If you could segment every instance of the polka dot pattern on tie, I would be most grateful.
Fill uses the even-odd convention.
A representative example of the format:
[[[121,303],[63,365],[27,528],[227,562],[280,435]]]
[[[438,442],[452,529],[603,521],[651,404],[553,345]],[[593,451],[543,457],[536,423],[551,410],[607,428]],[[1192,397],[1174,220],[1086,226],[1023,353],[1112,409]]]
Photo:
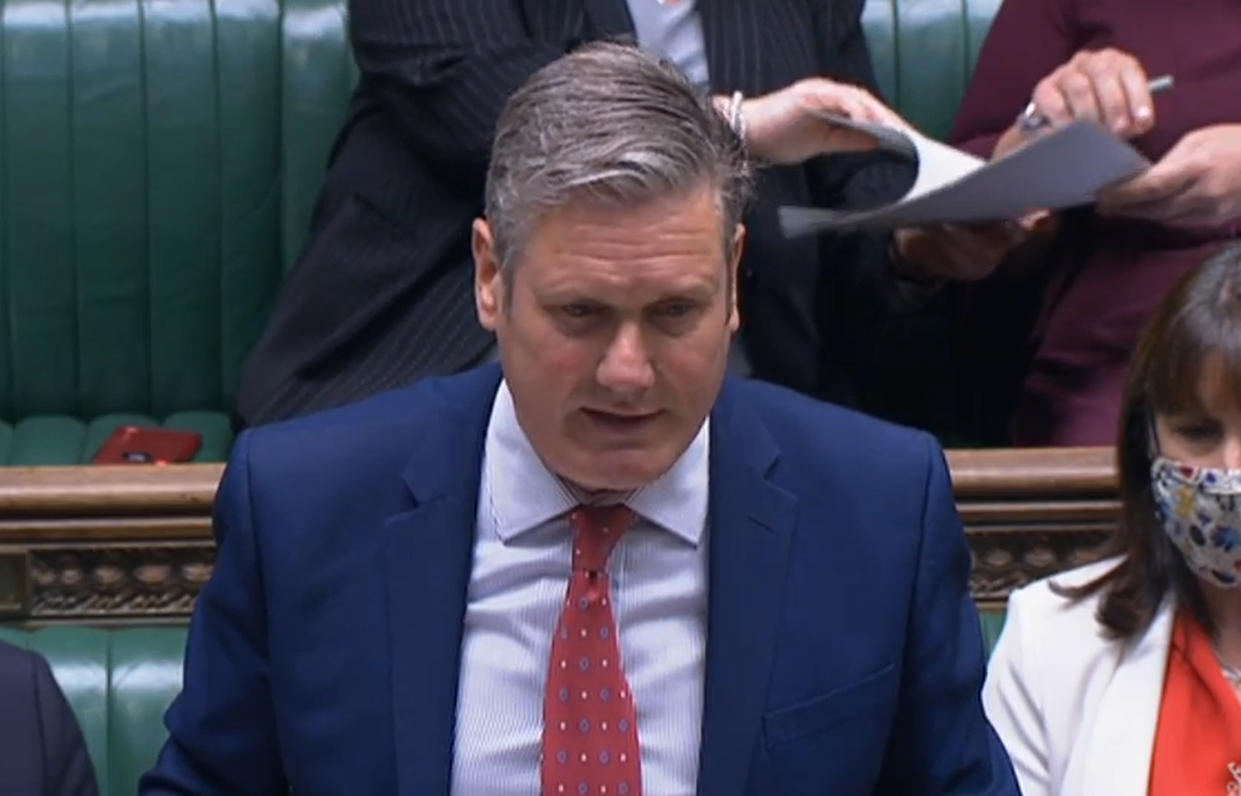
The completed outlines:
[[[614,546],[635,519],[631,510],[622,506],[579,507],[569,514],[574,533],[573,568],[563,611],[553,639],[544,704],[541,776],[543,794],[641,796],[641,773],[635,705],[625,677],[609,598],[610,582],[605,566]]]

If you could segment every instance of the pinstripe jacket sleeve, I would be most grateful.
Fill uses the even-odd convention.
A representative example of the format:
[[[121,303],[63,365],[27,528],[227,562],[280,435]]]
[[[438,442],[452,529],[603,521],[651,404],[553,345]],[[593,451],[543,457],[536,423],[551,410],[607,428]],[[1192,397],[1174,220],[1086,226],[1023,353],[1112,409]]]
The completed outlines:
[[[576,42],[537,40],[532,36],[516,0],[350,0],[350,39],[363,79],[424,161],[459,179],[477,180],[480,192],[495,125],[506,99],[537,69],[564,54]]]
[[[810,183],[817,205],[828,207],[863,206],[904,190],[914,173],[903,165],[887,169],[883,156],[868,154],[842,155],[815,159],[806,165],[811,174]],[[812,0],[815,29],[825,34],[820,40],[819,61],[827,66],[823,74],[835,81],[862,87],[880,99],[886,101],[877,85],[870,53],[861,20],[864,3],[860,0]]]

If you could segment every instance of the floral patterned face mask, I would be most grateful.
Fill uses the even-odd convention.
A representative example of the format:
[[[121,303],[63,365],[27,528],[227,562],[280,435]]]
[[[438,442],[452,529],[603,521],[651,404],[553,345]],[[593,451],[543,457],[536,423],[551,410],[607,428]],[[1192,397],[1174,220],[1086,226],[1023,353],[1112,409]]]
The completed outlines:
[[[1181,552],[1189,568],[1200,577],[1222,588],[1233,589],[1241,587],[1241,470],[1189,466],[1159,456],[1151,465],[1152,487],[1157,516],[1169,538]]]

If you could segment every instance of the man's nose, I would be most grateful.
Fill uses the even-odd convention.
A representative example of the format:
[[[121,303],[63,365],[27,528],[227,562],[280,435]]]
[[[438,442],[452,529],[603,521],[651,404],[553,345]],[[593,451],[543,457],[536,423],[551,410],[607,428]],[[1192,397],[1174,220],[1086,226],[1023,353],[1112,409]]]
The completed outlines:
[[[637,323],[621,323],[598,366],[597,377],[600,385],[615,393],[630,394],[641,392],[654,386],[654,372],[641,330]]]

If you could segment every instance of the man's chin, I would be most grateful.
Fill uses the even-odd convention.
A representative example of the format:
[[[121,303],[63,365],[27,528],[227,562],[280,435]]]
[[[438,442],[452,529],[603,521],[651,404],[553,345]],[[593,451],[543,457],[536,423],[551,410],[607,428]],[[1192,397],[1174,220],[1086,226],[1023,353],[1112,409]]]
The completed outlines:
[[[597,462],[582,468],[577,477],[569,477],[571,481],[583,489],[590,491],[625,492],[636,490],[656,480],[669,470],[673,462],[656,461],[650,452],[627,451],[621,452],[612,452],[599,455],[608,461],[601,467]],[[638,459],[642,460],[626,461],[626,459]]]

